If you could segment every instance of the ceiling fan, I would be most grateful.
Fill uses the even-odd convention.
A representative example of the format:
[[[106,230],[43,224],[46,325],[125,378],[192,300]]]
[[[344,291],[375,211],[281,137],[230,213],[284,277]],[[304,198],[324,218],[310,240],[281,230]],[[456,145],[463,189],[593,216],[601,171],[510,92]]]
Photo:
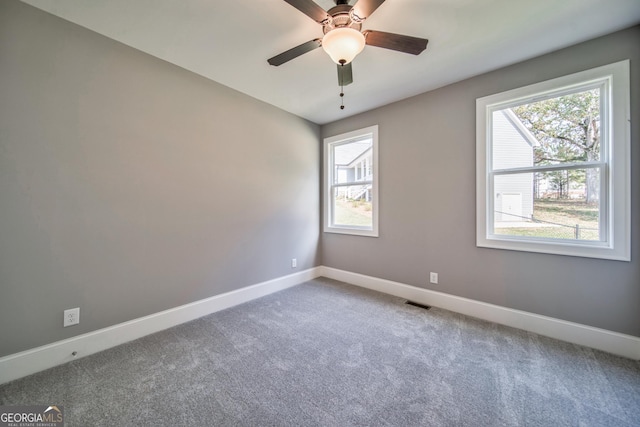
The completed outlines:
[[[385,0],[356,0],[355,5],[349,5],[349,0],[335,0],[336,6],[326,11],[317,4],[311,0],[283,0],[314,20],[322,26],[324,36],[307,42],[286,51],[269,59],[268,63],[275,66],[281,65],[304,54],[322,46],[334,62],[338,64],[338,80],[341,87],[353,82],[351,62],[362,50],[365,45],[380,47],[410,54],[417,55],[426,49],[428,40],[421,38],[373,30],[361,30],[362,24]]]

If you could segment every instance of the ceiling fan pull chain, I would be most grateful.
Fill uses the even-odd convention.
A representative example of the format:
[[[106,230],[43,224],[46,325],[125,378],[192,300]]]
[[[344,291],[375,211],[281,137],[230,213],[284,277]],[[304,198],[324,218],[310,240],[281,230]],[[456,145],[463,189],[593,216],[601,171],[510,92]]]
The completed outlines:
[[[340,78],[340,84],[341,90],[339,95],[341,99],[341,103],[340,108],[342,111],[345,107],[344,106],[344,67],[345,61],[341,59],[340,64],[341,68],[342,66],[342,71],[339,76]]]

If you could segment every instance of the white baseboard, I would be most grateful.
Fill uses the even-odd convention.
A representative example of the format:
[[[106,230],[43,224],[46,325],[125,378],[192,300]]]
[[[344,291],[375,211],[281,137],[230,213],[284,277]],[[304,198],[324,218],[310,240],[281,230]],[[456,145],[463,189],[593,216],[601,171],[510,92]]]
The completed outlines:
[[[0,384],[4,383],[74,360],[73,352],[77,352],[75,358],[83,357],[136,339],[198,318],[311,280],[319,276],[319,266],[310,269],[250,286],[170,309],[109,327],[0,358]]]
[[[341,281],[384,293],[400,297],[423,304],[441,308],[504,325],[532,332],[564,341],[589,347],[636,360],[640,360],[640,338],[545,316],[495,305],[387,280],[323,266],[319,268],[321,276]]]
[[[231,307],[292,287],[321,276],[403,298],[423,304],[438,307],[474,317],[608,352],[640,361],[640,338],[545,316],[499,306],[400,283],[324,266],[320,266],[191,303],[109,327],[0,358],[0,385],[7,382],[74,360],[73,351],[77,352],[75,358],[83,357],[192,320]]]

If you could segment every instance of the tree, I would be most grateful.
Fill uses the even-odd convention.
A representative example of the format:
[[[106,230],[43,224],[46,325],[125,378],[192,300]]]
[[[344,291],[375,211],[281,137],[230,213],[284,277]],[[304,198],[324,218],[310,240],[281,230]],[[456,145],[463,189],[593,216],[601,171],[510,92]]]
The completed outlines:
[[[540,144],[534,148],[534,164],[541,165],[590,161],[596,161],[600,159],[600,97],[599,88],[586,91],[565,95],[515,107],[511,109],[525,126],[535,137]],[[598,176],[597,170],[586,167],[585,196],[588,203],[596,201],[599,197]]]

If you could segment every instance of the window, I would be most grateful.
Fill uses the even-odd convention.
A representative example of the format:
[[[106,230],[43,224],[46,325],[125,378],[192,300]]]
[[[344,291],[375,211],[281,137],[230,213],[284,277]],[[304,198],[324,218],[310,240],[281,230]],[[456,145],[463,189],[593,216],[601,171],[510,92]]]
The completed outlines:
[[[612,64],[502,93],[477,99],[477,165],[477,246],[504,249],[630,261],[630,165],[629,60]]]
[[[377,164],[378,140],[378,126],[373,126],[364,129],[324,139],[324,174],[325,178],[324,217],[324,231],[328,232],[378,237],[378,168]]]

